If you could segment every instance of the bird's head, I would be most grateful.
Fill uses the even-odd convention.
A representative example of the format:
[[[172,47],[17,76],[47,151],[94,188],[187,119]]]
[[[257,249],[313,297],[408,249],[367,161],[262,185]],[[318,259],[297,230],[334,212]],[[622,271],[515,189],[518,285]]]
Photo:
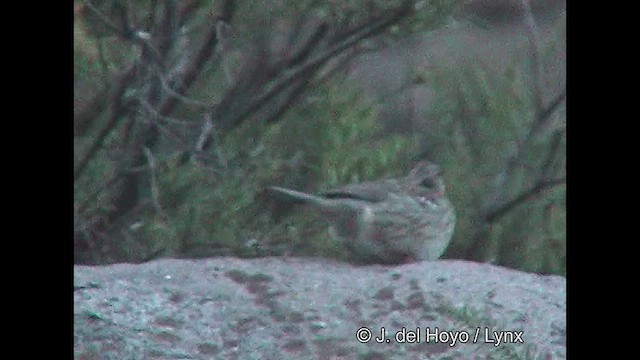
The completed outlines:
[[[440,196],[444,195],[445,190],[445,186],[443,178],[443,171],[441,166],[433,162],[426,160],[422,160],[416,164],[407,177],[408,180],[415,186],[419,186],[421,192],[426,191],[435,195]]]

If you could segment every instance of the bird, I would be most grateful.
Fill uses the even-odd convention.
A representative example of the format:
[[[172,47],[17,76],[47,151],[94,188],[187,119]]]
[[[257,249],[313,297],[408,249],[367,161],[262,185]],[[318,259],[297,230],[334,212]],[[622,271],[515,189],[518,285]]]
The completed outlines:
[[[377,180],[351,184],[315,195],[272,185],[267,188],[270,192],[283,196],[287,199],[308,204],[330,223],[329,233],[338,241],[342,243],[354,262],[365,264],[401,264],[419,261],[430,261],[438,259],[447,248],[453,235],[456,218],[455,211],[450,201],[446,196],[442,167],[436,163],[428,160],[423,160],[418,162],[406,177]]]

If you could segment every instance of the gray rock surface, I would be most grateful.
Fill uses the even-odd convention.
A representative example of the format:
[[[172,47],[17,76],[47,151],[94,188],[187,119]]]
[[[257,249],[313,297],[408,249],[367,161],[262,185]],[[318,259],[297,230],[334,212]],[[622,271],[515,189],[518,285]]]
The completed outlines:
[[[531,274],[485,264],[451,260],[416,263],[399,266],[354,266],[323,259],[281,258],[251,259],[220,258],[204,260],[161,260],[139,265],[121,264],[99,267],[76,266],[74,270],[74,309],[75,357],[79,359],[462,359],[559,359],[566,357],[566,280],[562,277]],[[419,328],[419,343],[399,342],[394,337],[404,326],[407,340]],[[356,334],[363,327],[370,329],[373,337],[368,343],[358,342]],[[382,326],[386,328],[388,342],[378,344],[374,339],[380,336]],[[431,336],[427,343],[427,330]]]

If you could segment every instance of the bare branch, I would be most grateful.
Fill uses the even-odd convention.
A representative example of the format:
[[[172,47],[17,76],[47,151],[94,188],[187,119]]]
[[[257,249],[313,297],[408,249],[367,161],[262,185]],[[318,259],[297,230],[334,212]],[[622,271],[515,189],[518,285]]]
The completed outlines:
[[[120,17],[121,26],[117,25],[101,12],[88,0],[87,6],[100,20],[118,36],[123,39],[142,46],[146,53],[150,54],[154,62],[162,66],[163,67],[162,56],[158,50],[150,41],[151,35],[137,29],[130,22],[128,9],[118,2],[117,1],[114,5]]]
[[[138,99],[139,103],[143,106],[145,110],[155,118],[165,123],[182,126],[195,126],[194,121],[187,120],[183,120],[167,116],[161,114],[155,109],[153,107],[150,103],[145,100],[140,98]]]
[[[222,6],[222,13],[218,16],[220,20],[225,21],[223,22],[230,23],[231,19],[236,10],[237,6],[237,4],[235,0],[225,0]]]
[[[158,38],[157,48],[160,54],[162,59],[165,59],[169,51],[174,40],[177,36],[179,27],[179,21],[177,18],[176,5],[174,0],[164,0],[164,15],[159,24],[158,29],[154,34],[156,38]]]
[[[519,205],[534,198],[555,187],[566,183],[566,177],[560,177],[562,178],[541,181],[539,182],[531,188],[510,201],[497,208],[492,210],[485,215],[484,218],[487,223],[494,223],[513,209]]]
[[[97,199],[100,195],[113,186],[121,177],[123,173],[118,173],[113,176],[101,186],[92,193],[85,198],[84,202],[79,205],[77,211],[78,214],[82,214],[86,216],[86,212],[89,206],[93,204]]]
[[[290,68],[299,64],[306,58],[313,47],[315,47],[325,34],[328,28],[326,23],[321,23],[315,30],[312,36],[308,38],[307,42],[298,48],[287,61],[287,64]]]
[[[535,115],[529,128],[521,139],[515,142],[515,147],[506,159],[504,170],[497,175],[493,193],[491,194],[490,199],[484,208],[485,213],[492,210],[486,210],[501,207],[500,202],[504,201],[505,196],[504,192],[506,188],[505,184],[507,180],[513,176],[515,170],[522,161],[523,151],[528,148],[537,138],[549,128],[553,119],[553,114],[559,107],[566,98],[566,88],[545,107],[536,100],[536,104]],[[538,78],[538,70],[534,65],[534,96],[538,97],[542,92]],[[531,46],[536,51],[532,51],[532,55],[537,58],[532,62],[537,63],[538,51],[537,43]],[[537,36],[530,35],[532,43],[537,42]],[[533,28],[535,31],[535,23],[533,23]],[[534,20],[531,18],[530,23]],[[522,0],[528,2],[527,0]]]
[[[563,137],[564,137],[564,130],[558,130],[554,132],[551,138],[551,142],[547,156],[542,166],[542,170],[539,177],[538,181],[542,181],[544,179],[550,179],[552,176],[551,172],[553,168],[554,162],[560,150]]]
[[[148,163],[151,180],[151,186],[152,202],[156,212],[164,219],[168,218],[166,214],[160,203],[160,192],[156,176],[156,162],[154,157],[150,149],[144,146],[144,153]]]
[[[536,112],[537,115],[542,110],[544,101],[543,92],[542,76],[543,72],[542,65],[540,59],[540,53],[541,49],[540,44],[539,34],[535,20],[529,0],[521,0],[521,4],[524,12],[527,35],[529,42],[532,67],[534,100]]]
[[[160,75],[160,79],[162,86],[163,90],[169,95],[181,101],[185,104],[204,109],[211,109],[211,104],[196,100],[190,98],[181,94],[173,89],[170,85],[167,80],[164,76]]]
[[[77,208],[76,212],[79,214],[85,214],[90,205],[99,206],[95,202],[101,194],[112,188],[124,175],[135,173],[139,173],[145,171],[149,171],[150,167],[147,165],[142,166],[133,167],[120,170],[111,176],[112,177],[90,194],[86,196],[84,200]]]
[[[205,120],[203,123],[203,128],[199,137],[196,143],[195,150],[198,151],[202,151],[206,148],[210,148],[207,144],[209,140],[214,128],[212,120],[210,115],[207,115]]]
[[[287,98],[280,104],[275,112],[264,120],[266,123],[270,123],[280,118],[295,101],[301,96],[305,89],[310,83],[309,77],[301,79],[297,84],[294,84],[287,94]]]
[[[138,99],[140,103],[151,116],[153,124],[161,131],[167,135],[175,141],[182,146],[186,148],[188,146],[187,141],[182,138],[175,130],[171,128],[171,123],[181,126],[193,126],[196,124],[193,122],[175,119],[159,114],[148,102],[142,99]]]
[[[504,170],[498,175],[494,193],[492,197],[493,201],[501,201],[504,196],[504,182],[512,176],[522,159],[522,153],[549,125],[553,113],[564,99],[566,94],[566,89],[547,106],[544,106],[543,89],[542,79],[543,71],[540,59],[540,55],[541,49],[539,35],[529,0],[521,0],[521,3],[525,17],[527,36],[529,41],[532,70],[534,106],[534,116],[530,127],[522,137],[515,141],[513,150],[506,160]],[[489,209],[497,204],[488,204]]]
[[[99,19],[116,34],[121,34],[122,30],[105,15],[95,7],[91,1],[87,1],[86,5],[88,9],[92,11],[97,17]]]
[[[206,166],[211,163],[211,159],[215,158],[216,167],[207,166],[217,176],[223,175],[223,171],[220,171],[219,168],[226,169],[228,166],[228,162],[220,151],[217,145],[219,141],[217,137],[217,132],[211,118],[211,114],[206,114],[203,123],[203,128],[199,137],[196,143],[195,150],[191,153],[196,164],[203,166]],[[203,151],[202,148],[210,148],[213,146],[215,152],[215,156]]]
[[[326,62],[337,54],[353,46],[362,40],[375,35],[383,31],[400,20],[411,12],[411,6],[405,5],[410,2],[406,2],[404,6],[398,9],[393,13],[385,17],[370,23],[360,31],[345,38],[325,50],[291,72],[281,80],[270,86],[259,96],[241,112],[237,115],[222,119],[222,115],[229,109],[231,102],[235,97],[235,91],[230,91],[215,109],[213,118],[219,122],[219,128],[223,131],[232,129],[258,110],[274,97],[281,93],[285,89],[300,79],[310,75]]]
[[[210,25],[208,30],[205,35],[203,43],[199,49],[193,56],[191,61],[185,68],[179,81],[173,81],[178,85],[173,88],[173,94],[183,94],[194,82],[197,78],[207,60],[210,58],[217,43],[215,25]],[[162,114],[167,114],[171,112],[177,103],[178,98],[175,95],[164,99],[158,106],[158,111]]]
[[[540,128],[544,128],[551,117],[551,116],[566,99],[566,88],[564,88],[561,93],[557,96],[545,107],[538,113],[538,117],[536,122]],[[536,135],[538,134],[533,134]]]
[[[107,105],[108,96],[110,87],[106,86],[95,94],[91,100],[89,100],[87,104],[76,111],[74,111],[74,136],[83,136],[87,130],[91,127]]]
[[[109,134],[116,126],[129,105],[130,101],[123,103],[123,96],[131,80],[133,79],[134,69],[132,68],[121,76],[118,82],[117,88],[111,99],[111,114],[105,126],[98,134],[92,145],[90,146],[85,155],[79,162],[74,173],[74,181],[80,177],[88,164],[101,147],[104,141]]]
[[[346,54],[334,62],[328,62],[324,69],[318,73],[316,78],[312,82],[312,86],[321,84],[326,80],[331,77],[337,72],[341,70],[352,61],[355,56],[361,54],[361,52],[352,52],[354,53]]]

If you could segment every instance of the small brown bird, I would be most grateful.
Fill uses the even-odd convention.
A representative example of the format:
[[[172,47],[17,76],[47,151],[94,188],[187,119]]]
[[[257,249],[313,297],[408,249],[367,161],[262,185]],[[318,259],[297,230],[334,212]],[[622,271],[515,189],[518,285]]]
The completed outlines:
[[[406,177],[398,179],[386,179],[353,184],[320,194],[314,195],[278,187],[270,187],[269,190],[311,205],[321,213],[331,224],[330,231],[333,237],[342,242],[357,262],[366,263],[396,264],[420,260],[434,260],[440,257],[447,247],[452,237],[455,223],[455,212],[450,202],[446,197],[441,167],[433,162],[421,161],[410,172]]]

